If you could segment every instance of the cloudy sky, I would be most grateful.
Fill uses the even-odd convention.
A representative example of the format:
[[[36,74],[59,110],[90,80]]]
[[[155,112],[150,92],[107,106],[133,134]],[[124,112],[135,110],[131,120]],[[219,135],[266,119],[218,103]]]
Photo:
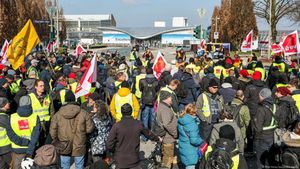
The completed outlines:
[[[214,6],[219,5],[221,0],[60,0],[60,3],[64,9],[64,14],[113,14],[116,20],[118,27],[150,27],[154,25],[154,21],[166,21],[167,26],[171,26],[172,17],[187,17],[188,19],[189,26],[199,25],[200,22],[206,26],[210,25],[210,19]],[[300,29],[300,24],[295,24],[287,19],[285,19],[278,25],[278,29],[290,30],[291,29]],[[258,19],[258,26],[260,30],[264,30],[268,29],[268,25],[266,23],[263,19]],[[198,8],[203,8],[207,11],[204,17],[200,21],[197,11]]]

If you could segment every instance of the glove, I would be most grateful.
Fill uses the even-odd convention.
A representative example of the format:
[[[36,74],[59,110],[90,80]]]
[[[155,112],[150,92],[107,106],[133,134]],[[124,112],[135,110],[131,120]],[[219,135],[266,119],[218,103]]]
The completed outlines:
[[[22,159],[21,166],[22,169],[31,169],[34,163],[34,160],[28,157],[26,157]]]
[[[198,155],[200,158],[204,155],[208,147],[208,144],[205,142],[201,144],[199,148]]]

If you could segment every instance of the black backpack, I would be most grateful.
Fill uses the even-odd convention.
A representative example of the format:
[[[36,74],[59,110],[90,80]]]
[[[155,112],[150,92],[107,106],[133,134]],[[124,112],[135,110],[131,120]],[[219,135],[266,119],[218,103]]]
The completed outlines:
[[[183,82],[183,77],[182,79],[181,77],[180,82],[175,91],[176,94],[179,100],[186,98],[188,94],[188,88],[186,88],[183,84],[184,80]]]
[[[239,127],[240,128],[244,126],[244,125],[241,119],[240,115],[240,111],[243,105],[244,107],[244,104],[242,104],[238,105],[229,103],[228,108],[231,110],[229,110],[233,115],[233,119],[237,124]]]
[[[154,105],[154,101],[156,100],[156,93],[155,88],[157,87],[158,83],[159,82],[155,82],[155,81],[151,83],[148,83],[146,80],[146,84],[143,91],[142,92],[142,103],[146,105]]]

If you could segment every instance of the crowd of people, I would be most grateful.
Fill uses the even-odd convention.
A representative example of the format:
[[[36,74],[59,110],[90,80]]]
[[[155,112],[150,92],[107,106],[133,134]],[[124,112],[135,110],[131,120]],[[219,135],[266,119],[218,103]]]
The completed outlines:
[[[160,144],[162,158],[160,168],[171,168],[177,165],[190,169],[198,168],[231,168],[235,169],[280,167],[292,165],[290,158],[282,158],[293,154],[298,162],[300,157],[300,124],[298,120],[300,107],[300,91],[299,68],[297,64],[280,56],[276,56],[267,71],[263,63],[254,55],[250,56],[246,65],[238,55],[232,57],[228,55],[223,59],[216,61],[206,55],[188,58],[184,53],[176,55],[176,65],[167,64],[159,78],[154,77],[153,68],[154,57],[150,49],[146,49],[144,54],[134,46],[129,56],[107,55],[97,55],[97,82],[93,82],[89,94],[76,98],[75,94],[79,81],[89,66],[92,57],[92,53],[83,53],[77,57],[66,54],[36,52],[27,56],[22,66],[15,71],[8,65],[0,64],[0,169],[8,168],[17,169],[31,166],[37,168],[50,167],[68,169],[74,160],[76,169],[91,168],[109,168],[110,163],[114,163],[117,169],[141,169],[139,155],[140,145],[151,140]],[[254,154],[257,164],[250,166],[245,160],[246,154]]]

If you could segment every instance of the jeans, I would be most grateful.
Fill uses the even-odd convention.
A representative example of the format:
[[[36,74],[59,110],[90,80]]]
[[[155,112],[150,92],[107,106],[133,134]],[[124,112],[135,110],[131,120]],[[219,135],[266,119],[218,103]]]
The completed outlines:
[[[154,107],[152,106],[145,105],[141,113],[141,121],[143,122],[144,128],[148,129],[151,128],[154,120]],[[142,135],[142,139],[145,141],[149,140],[143,136]]]
[[[260,169],[264,166],[270,164],[267,162],[270,162],[271,154],[269,154],[270,149],[273,144],[273,139],[266,140],[262,140],[256,139],[254,141],[254,151],[256,152],[257,162],[257,168]]]
[[[189,165],[191,166],[186,166],[185,169],[195,169],[195,165]]]
[[[65,156],[61,155],[60,157],[61,163],[61,168],[64,169],[70,169],[70,166],[71,156]],[[84,156],[77,156],[79,157],[74,157],[75,165],[75,169],[84,169],[84,158],[85,160]]]

